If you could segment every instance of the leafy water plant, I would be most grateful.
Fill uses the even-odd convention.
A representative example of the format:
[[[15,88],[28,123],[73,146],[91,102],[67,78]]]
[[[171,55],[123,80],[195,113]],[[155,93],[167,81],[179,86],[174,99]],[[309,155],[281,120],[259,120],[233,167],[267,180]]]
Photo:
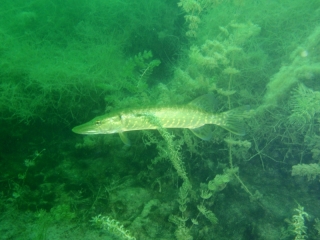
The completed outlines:
[[[306,87],[304,84],[300,83],[297,88],[295,88],[292,94],[290,101],[290,105],[292,110],[292,114],[289,117],[289,122],[294,125],[302,127],[304,127],[308,124],[312,122],[316,114],[320,112],[320,107],[319,103],[320,99],[320,92],[316,91],[314,91],[311,89]]]
[[[295,240],[299,240],[306,239],[307,237],[307,228],[305,225],[305,219],[309,217],[308,213],[305,212],[303,207],[299,205],[298,206],[298,207],[293,210],[297,213],[292,217],[292,225],[294,228],[293,232],[295,233]]]
[[[127,230],[124,228],[125,227],[115,220],[105,216],[103,216],[100,214],[94,217],[90,221],[95,226],[109,231],[117,236],[121,237],[122,239],[131,240],[135,240],[136,238],[131,236],[131,233]]]

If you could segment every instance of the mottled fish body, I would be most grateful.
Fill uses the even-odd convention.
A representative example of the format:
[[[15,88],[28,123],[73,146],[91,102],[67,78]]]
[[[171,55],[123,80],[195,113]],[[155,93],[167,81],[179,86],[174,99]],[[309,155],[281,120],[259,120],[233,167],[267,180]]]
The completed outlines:
[[[155,129],[160,126],[164,128],[187,128],[192,129],[200,127],[206,124],[211,124],[220,125],[220,122],[223,121],[222,117],[213,117],[213,115],[195,108],[189,107],[173,107],[151,108],[145,108],[122,112],[118,116],[122,123],[122,131],[142,130],[151,129]],[[155,123],[153,119],[158,121]]]
[[[73,128],[72,131],[79,134],[106,134],[119,133],[122,140],[124,140],[122,133],[129,131],[163,128],[188,128],[197,136],[203,139],[207,140],[210,134],[203,127],[207,125],[216,125],[226,129],[231,132],[238,135],[243,135],[244,133],[242,122],[244,108],[239,108],[225,112],[215,114],[207,110],[198,103],[208,98],[207,95],[197,99],[190,103],[184,106],[162,107],[153,107],[141,108],[127,109],[110,113],[97,117],[86,123]]]

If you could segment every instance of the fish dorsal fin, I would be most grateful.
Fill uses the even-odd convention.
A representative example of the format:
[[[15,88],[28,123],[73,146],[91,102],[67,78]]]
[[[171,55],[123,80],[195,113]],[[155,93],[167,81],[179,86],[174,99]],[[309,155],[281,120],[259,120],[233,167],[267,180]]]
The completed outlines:
[[[120,139],[121,139],[123,143],[127,146],[131,146],[131,144],[130,140],[125,132],[119,132]]]
[[[212,130],[210,126],[209,125],[205,125],[197,128],[190,129],[193,134],[203,140],[207,141],[211,139],[212,137]]]
[[[189,103],[187,104],[190,106],[195,107],[207,112],[213,112],[215,108],[216,104],[217,106],[217,101],[214,95],[214,94],[211,93],[200,96]]]

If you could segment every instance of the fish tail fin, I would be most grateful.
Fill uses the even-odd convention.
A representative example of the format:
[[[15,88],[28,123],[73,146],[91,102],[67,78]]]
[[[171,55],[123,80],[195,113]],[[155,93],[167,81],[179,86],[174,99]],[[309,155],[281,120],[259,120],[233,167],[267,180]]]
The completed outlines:
[[[246,114],[247,114],[249,110],[249,106],[242,106],[222,113],[218,115],[218,119],[221,121],[217,121],[221,124],[216,124],[234,134],[241,136],[245,135],[244,118]]]

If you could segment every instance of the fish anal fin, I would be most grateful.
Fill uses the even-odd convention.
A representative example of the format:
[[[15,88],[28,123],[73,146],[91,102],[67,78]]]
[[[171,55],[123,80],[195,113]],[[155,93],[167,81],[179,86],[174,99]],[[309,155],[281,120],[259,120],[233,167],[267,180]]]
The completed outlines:
[[[197,128],[190,129],[193,134],[199,138],[206,141],[210,140],[212,138],[212,134],[211,127],[209,125],[205,125]]]

